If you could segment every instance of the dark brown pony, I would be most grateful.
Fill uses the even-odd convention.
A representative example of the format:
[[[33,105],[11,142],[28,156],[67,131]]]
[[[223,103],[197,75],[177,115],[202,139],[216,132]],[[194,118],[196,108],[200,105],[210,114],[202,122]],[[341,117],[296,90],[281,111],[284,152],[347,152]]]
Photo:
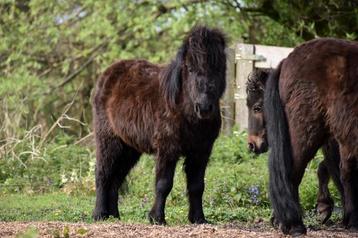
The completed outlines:
[[[268,148],[266,129],[263,106],[264,98],[265,85],[270,73],[272,73],[273,69],[254,69],[249,75],[246,87],[248,114],[248,147],[249,151],[258,154],[266,152]],[[323,224],[330,218],[334,207],[334,202],[329,192],[328,185],[331,176],[343,199],[343,188],[340,180],[339,169],[340,156],[337,142],[333,139],[329,139],[323,146],[322,149],[324,157],[324,160],[319,164],[317,172],[319,183],[319,189],[318,191],[316,208],[320,219]]]
[[[296,48],[278,67],[270,76],[266,85],[264,97],[264,110],[268,140],[270,146],[269,167],[270,180],[269,184],[270,190],[270,198],[276,220],[280,225],[282,232],[294,235],[302,234],[307,232],[302,220],[302,214],[299,202],[298,188],[308,162],[312,159],[317,150],[327,142],[328,138],[333,137],[338,142],[340,157],[340,173],[344,191],[344,215],[343,222],[347,228],[358,229],[358,203],[357,170],[358,148],[357,144],[358,138],[358,43],[335,39],[317,39],[303,44]]]
[[[154,154],[156,159],[155,202],[149,214],[150,223],[165,224],[165,216],[164,212],[166,199],[172,188],[174,171],[180,155],[185,157],[184,168],[187,178],[187,187],[189,203],[189,213],[188,218],[191,223],[206,223],[202,206],[202,197],[204,189],[204,174],[213,144],[219,133],[221,125],[221,118],[219,108],[219,100],[225,89],[226,56],[224,51],[226,45],[224,35],[219,30],[202,27],[195,27],[186,37],[175,58],[169,65],[162,67],[143,60],[123,60],[112,65],[103,73],[98,82],[94,99],[94,122],[97,152],[96,175],[96,205],[93,216],[95,220],[104,219],[110,216],[119,217],[118,206],[118,189],[131,169],[136,163],[142,153]]]

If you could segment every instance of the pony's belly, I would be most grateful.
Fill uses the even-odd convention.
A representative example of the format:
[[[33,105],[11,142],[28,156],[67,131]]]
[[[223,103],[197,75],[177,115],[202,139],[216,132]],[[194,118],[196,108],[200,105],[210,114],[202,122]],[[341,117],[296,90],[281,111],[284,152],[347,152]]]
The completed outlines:
[[[116,110],[109,112],[110,123],[113,130],[115,134],[129,146],[135,149],[139,152],[146,153],[153,153],[153,141],[154,127],[153,118],[149,114],[144,112],[138,108],[132,107],[127,107],[119,106]]]
[[[153,154],[154,153],[154,149],[150,140],[148,140],[148,138],[142,135],[136,134],[138,135],[132,135],[127,133],[127,134],[120,131],[117,132],[119,133],[116,133],[126,144],[141,153]]]

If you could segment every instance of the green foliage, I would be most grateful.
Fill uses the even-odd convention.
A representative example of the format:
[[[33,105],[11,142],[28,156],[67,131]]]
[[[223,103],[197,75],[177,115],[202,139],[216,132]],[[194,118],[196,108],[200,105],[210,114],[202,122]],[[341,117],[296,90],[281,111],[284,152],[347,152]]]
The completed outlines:
[[[35,142],[31,141],[29,142],[25,140],[18,144],[12,153],[0,159],[0,193],[22,192],[31,194],[33,193],[54,191],[60,189],[70,192],[72,186],[80,187],[87,186],[86,191],[94,193],[94,187],[92,181],[95,161],[93,151],[85,147],[73,144],[73,139],[65,135],[59,135],[52,143],[46,144],[46,147],[40,148],[33,148]]]
[[[240,134],[236,132],[231,136],[228,136],[222,135],[219,140],[216,141],[214,147],[213,151],[211,156],[212,160],[225,162],[238,163],[242,161],[244,159],[249,159],[255,157],[251,154],[247,153],[247,142],[246,138],[247,134],[244,132]]]
[[[297,39],[310,40],[319,37],[331,37],[344,38],[352,40],[358,40],[358,2],[355,0],[314,0],[310,1],[264,0],[255,0],[233,1],[225,1],[229,8],[233,8],[250,18],[254,23],[254,20],[260,20],[262,16],[266,16],[280,25],[289,33],[289,37],[283,37],[284,40],[288,39],[292,39],[292,36],[296,35]],[[270,29],[279,29],[280,27],[267,28]]]

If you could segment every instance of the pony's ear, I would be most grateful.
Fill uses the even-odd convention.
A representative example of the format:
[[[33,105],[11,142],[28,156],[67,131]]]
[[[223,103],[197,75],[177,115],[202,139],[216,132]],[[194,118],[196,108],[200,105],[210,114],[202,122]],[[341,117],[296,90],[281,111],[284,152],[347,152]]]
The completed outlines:
[[[181,90],[182,72],[182,68],[184,64],[186,47],[182,46],[177,53],[176,57],[164,70],[161,80],[161,86],[163,93],[163,95],[165,99],[170,106],[170,107],[174,107],[177,103],[179,98],[179,95]]]
[[[260,89],[264,90],[265,88],[266,82],[272,71],[272,69],[259,69],[256,71],[258,71],[257,73],[258,81],[260,84]]]

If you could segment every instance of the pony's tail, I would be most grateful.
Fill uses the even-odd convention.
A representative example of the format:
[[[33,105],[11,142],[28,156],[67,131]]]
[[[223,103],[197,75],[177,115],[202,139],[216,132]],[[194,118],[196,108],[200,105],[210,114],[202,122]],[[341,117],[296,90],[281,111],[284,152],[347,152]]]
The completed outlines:
[[[304,227],[302,220],[301,210],[298,199],[298,194],[293,189],[293,184],[291,176],[291,172],[293,168],[293,159],[288,124],[284,108],[281,102],[279,91],[279,80],[283,60],[275,71],[271,73],[267,82],[264,95],[264,110],[266,122],[268,139],[268,143],[270,147],[269,164],[269,194],[274,214],[274,219],[280,224],[281,228],[284,233],[292,233],[291,227]]]

